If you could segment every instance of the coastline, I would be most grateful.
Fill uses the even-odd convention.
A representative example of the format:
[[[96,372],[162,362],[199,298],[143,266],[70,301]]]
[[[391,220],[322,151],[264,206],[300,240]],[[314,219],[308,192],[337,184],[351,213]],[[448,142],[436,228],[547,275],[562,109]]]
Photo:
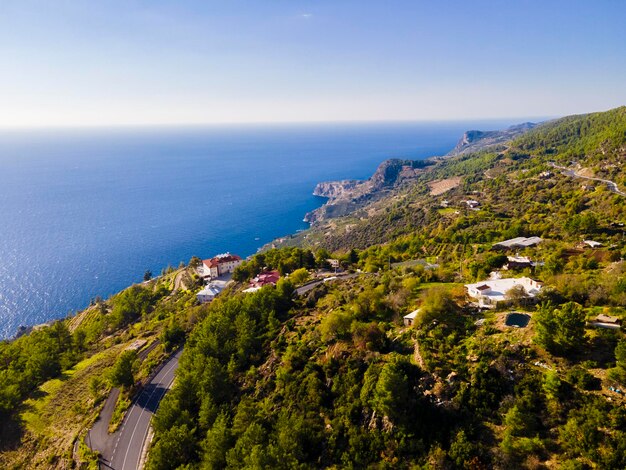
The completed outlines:
[[[384,160],[384,155],[392,155],[399,152],[390,149],[377,153],[369,149],[371,143],[358,137],[353,156],[358,168],[368,167],[371,160],[378,167],[367,179],[338,180],[342,190],[335,193],[318,190],[319,186],[325,184],[336,185],[338,181],[320,179],[313,182],[313,197],[310,186],[303,191],[302,174],[306,172],[288,171],[301,201],[288,207],[283,206],[279,215],[268,211],[268,203],[255,209],[249,198],[239,197],[241,208],[229,201],[230,194],[225,201],[234,213],[245,208],[257,222],[254,230],[249,230],[250,224],[235,219],[239,226],[225,226],[220,234],[204,233],[190,241],[179,239],[179,229],[162,232],[159,220],[150,228],[160,241],[171,238],[175,241],[177,248],[166,250],[173,253],[171,260],[189,259],[192,253],[221,252],[230,250],[240,252],[245,256],[277,246],[296,243],[305,238],[308,231],[318,220],[343,216],[383,195],[399,181],[411,181],[421,170],[420,166],[434,164],[447,157],[432,157],[442,153],[431,150],[443,144],[426,144],[437,136],[452,135],[449,128],[422,124],[416,127],[418,134],[414,135],[409,125],[403,125],[396,131],[391,127],[385,129],[395,133],[394,138],[405,142],[406,149],[400,153],[411,155],[411,159],[396,159]],[[30,283],[22,282],[20,277],[13,277],[8,290],[13,297],[5,300],[4,311],[5,325],[3,335],[7,339],[13,338],[39,325],[46,325],[51,321],[67,317],[67,312],[75,314],[89,308],[89,300],[97,296],[108,297],[128,287],[130,280],[145,269],[156,271],[167,264],[161,261],[157,266],[150,259],[159,258],[159,252],[134,251],[133,242],[124,249],[130,253],[123,260],[106,257],[99,259],[72,259],[73,265],[66,269],[59,261],[51,260],[58,264],[60,270],[55,279],[46,277],[46,281],[39,287],[37,275],[28,277]],[[98,223],[97,237],[106,237],[111,225],[125,226],[126,219],[133,216],[132,212],[124,215],[124,219],[117,222]],[[333,171],[338,175],[348,175],[355,170],[349,158]],[[282,235],[275,233],[276,225],[271,222],[277,218],[289,221],[290,228]],[[249,232],[248,249],[233,241],[233,237],[226,235],[234,228],[237,239],[242,239],[245,230]],[[322,151],[313,146],[309,152],[322,157],[318,162],[324,162],[326,157],[336,160],[325,147]],[[208,216],[195,214],[191,227],[202,225]],[[391,165],[392,172],[388,173],[384,167],[385,162],[404,162],[398,166]],[[455,142],[461,133],[455,130],[448,142]],[[304,168],[309,164],[305,157],[296,162]],[[378,145],[388,149],[388,142],[375,140]],[[369,159],[355,158],[362,152],[370,155]],[[28,304],[20,302],[20,296],[29,296]],[[91,247],[86,244],[82,251],[90,254]],[[268,187],[268,198],[277,199]],[[156,142],[150,141],[152,146],[158,146],[160,140],[155,136]],[[169,200],[160,210],[168,211]],[[454,144],[446,143],[445,149],[452,148]],[[23,275],[26,280],[30,272],[26,270]],[[255,174],[256,181],[264,176]],[[18,318],[22,318],[24,323],[18,324]],[[256,227],[266,227],[262,232]],[[193,178],[203,177],[194,173]],[[63,299],[58,306],[57,299]],[[41,302],[43,308],[36,308]],[[52,254],[56,250],[46,250]],[[13,237],[22,237],[16,233]],[[133,188],[136,182],[132,180]]]

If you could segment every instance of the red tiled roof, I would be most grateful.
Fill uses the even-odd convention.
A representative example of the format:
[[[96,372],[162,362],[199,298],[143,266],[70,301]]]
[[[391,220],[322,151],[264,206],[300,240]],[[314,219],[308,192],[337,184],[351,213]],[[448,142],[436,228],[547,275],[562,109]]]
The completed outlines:
[[[203,264],[209,268],[213,267],[217,267],[221,264],[228,263],[226,262],[240,261],[241,257],[237,255],[227,254],[228,255],[214,257],[210,259],[203,260]]]
[[[487,285],[480,285],[482,286],[478,286],[476,289],[480,291],[487,290],[491,288]]]
[[[267,272],[261,273],[251,280],[251,287],[261,287],[270,284],[276,284],[280,277],[280,274],[276,271]]]

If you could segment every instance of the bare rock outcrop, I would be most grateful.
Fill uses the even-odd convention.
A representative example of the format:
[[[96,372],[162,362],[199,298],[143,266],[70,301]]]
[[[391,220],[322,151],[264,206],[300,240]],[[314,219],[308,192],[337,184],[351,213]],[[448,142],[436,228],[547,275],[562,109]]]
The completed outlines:
[[[390,159],[381,163],[373,175],[368,180],[347,180],[318,183],[313,192],[314,195],[328,198],[327,202],[321,207],[306,214],[304,220],[312,224],[327,219],[347,215],[367,203],[380,197],[389,190],[395,187],[401,182],[415,177],[422,172],[424,168],[433,162],[426,160],[414,160]]]

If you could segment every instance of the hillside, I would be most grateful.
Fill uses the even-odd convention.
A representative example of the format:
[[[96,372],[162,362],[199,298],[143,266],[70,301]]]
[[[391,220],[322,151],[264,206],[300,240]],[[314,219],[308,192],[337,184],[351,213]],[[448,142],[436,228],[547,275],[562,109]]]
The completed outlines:
[[[537,124],[529,122],[523,123],[511,126],[507,129],[495,131],[488,131],[472,130],[466,131],[457,144],[447,155],[450,156],[455,156],[468,153],[474,153],[489,147],[493,147],[504,144],[536,127]]]
[[[0,468],[97,468],[97,457],[84,443],[85,434],[93,424],[111,390],[117,387],[121,389],[115,408],[111,430],[118,426],[131,399],[154,369],[180,344],[186,334],[203,315],[204,307],[195,305],[195,296],[189,291],[175,288],[176,279],[184,278],[187,284],[195,290],[197,279],[192,269],[182,268],[178,270],[167,269],[159,278],[133,286],[107,299],[95,299],[92,306],[75,316],[35,330],[12,341],[0,341]],[[125,379],[117,373],[124,359],[132,359],[132,369],[126,371]]]
[[[174,388],[166,395],[153,421],[155,433],[146,464],[149,469],[252,468],[623,469],[626,465],[626,342],[621,322],[626,319],[626,197],[619,192],[626,189],[626,107],[605,112],[569,117],[544,123],[499,145],[423,163],[385,161],[369,181],[318,185],[318,192],[343,210],[331,218],[320,217],[312,228],[250,258],[233,272],[234,285],[209,304],[198,305],[194,295],[202,286],[191,265],[101,301],[78,316],[0,345],[0,414],[3,434],[0,462],[4,467],[63,468],[94,465],[97,457],[80,442],[113,386],[123,389],[115,419],[119,423],[137,388],[132,380],[143,380],[176,346],[185,342]],[[267,270],[278,272],[280,281],[248,293],[250,279]],[[519,286],[504,290],[498,303],[484,303],[499,277]],[[132,365],[129,385],[118,384],[124,363]],[[144,357],[129,356],[128,348],[144,339],[138,355],[156,344]],[[471,297],[463,284],[473,284],[485,297]],[[509,238],[514,246],[496,245]],[[185,288],[175,286],[182,275]]]
[[[366,205],[382,198],[390,191],[413,180],[432,163],[428,160],[417,161],[413,160],[390,159],[381,163],[373,175],[366,181],[348,180],[333,182],[323,182],[316,185],[313,194],[317,196],[329,198],[323,206],[305,215],[304,220],[312,224],[325,220],[343,216],[349,214]]]
[[[570,117],[539,126],[495,151],[488,149],[439,161],[405,184],[341,217],[324,222],[286,242],[303,248],[285,247],[256,255],[234,274],[241,283],[266,267],[289,275],[296,286],[311,276],[327,276],[331,256],[351,275],[320,281],[300,296],[289,296],[289,280],[256,293],[230,296],[211,304],[207,318],[192,332],[185,349],[178,383],[157,414],[155,443],[150,453],[150,469],[172,468],[189,463],[205,468],[606,468],[626,467],[626,419],[623,388],[626,383],[626,341],[620,328],[600,329],[591,327],[599,313],[616,322],[626,317],[624,220],[626,200],[603,183],[591,184],[578,171],[613,178],[622,188],[626,138],[626,117],[624,107],[609,112]],[[544,282],[540,294],[532,299],[525,289],[508,292],[500,308],[481,310],[468,297],[462,283],[485,280],[494,269],[504,276],[531,276]],[[541,236],[540,243],[506,253],[492,250],[495,242],[521,236]],[[507,311],[525,312],[527,327],[508,327]],[[507,254],[536,262],[506,271]],[[432,183],[446,181],[447,192],[433,191]],[[402,317],[416,308],[411,326]],[[569,169],[565,172],[550,165],[555,162]],[[595,240],[591,248],[582,240]]]

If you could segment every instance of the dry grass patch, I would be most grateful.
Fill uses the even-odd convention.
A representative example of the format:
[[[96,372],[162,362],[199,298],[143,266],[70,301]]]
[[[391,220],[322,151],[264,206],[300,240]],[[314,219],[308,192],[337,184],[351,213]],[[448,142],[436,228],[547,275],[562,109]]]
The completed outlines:
[[[430,195],[435,196],[440,195],[452,189],[457,187],[461,183],[462,177],[454,177],[451,178],[429,182],[428,185],[430,189]]]
[[[48,381],[41,385],[31,398],[27,400],[20,415],[23,425],[23,435],[20,446],[14,450],[0,454],[0,468],[55,468],[64,469],[73,467],[72,451],[75,439],[91,425],[98,415],[101,396],[94,397],[89,389],[92,377],[102,377],[108,368],[112,366],[118,354],[119,346],[94,355],[82,361],[59,377]]]

